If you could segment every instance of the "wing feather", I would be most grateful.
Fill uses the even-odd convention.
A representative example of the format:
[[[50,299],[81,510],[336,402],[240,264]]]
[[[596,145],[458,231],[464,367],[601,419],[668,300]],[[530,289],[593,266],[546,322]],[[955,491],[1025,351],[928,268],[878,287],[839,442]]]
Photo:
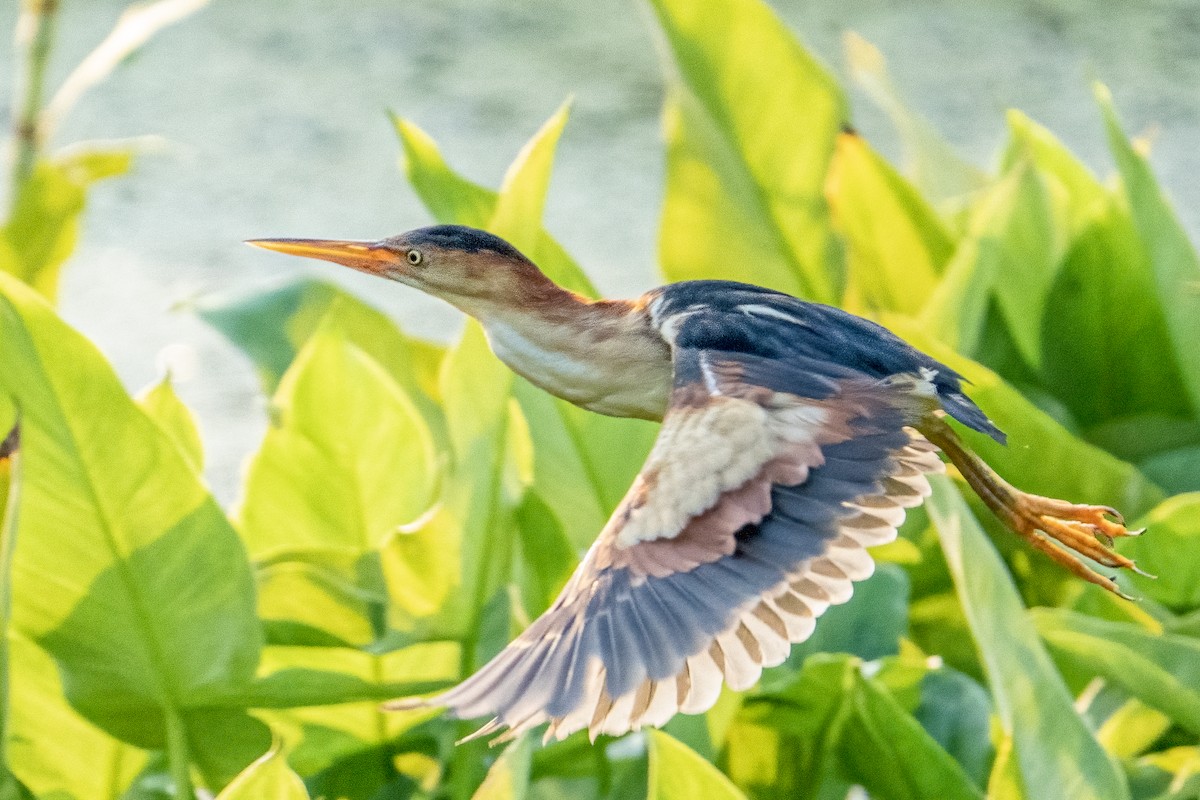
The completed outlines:
[[[593,737],[663,723],[674,714],[703,712],[715,702],[723,682],[738,690],[754,685],[764,668],[784,662],[792,644],[810,637],[818,618],[829,606],[849,600],[853,582],[870,577],[875,566],[866,548],[893,540],[907,510],[930,494],[925,474],[943,469],[936,450],[909,426],[931,408],[919,374],[904,380],[882,380],[807,353],[781,364],[751,353],[675,347],[676,387],[660,435],[637,479],[555,603],[505,650],[456,688],[416,703],[445,706],[458,718],[492,717],[482,731],[510,736],[548,721],[546,739],[561,739],[585,727]]]

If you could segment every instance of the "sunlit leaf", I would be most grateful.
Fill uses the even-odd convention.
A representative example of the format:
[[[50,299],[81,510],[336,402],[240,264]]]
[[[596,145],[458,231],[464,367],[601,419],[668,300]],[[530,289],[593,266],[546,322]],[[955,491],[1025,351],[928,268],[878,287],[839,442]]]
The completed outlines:
[[[1136,625],[1101,620],[1061,609],[1042,609],[1034,613],[1038,631],[1057,655],[1067,659],[1077,668],[1091,674],[1102,676],[1194,733],[1200,732],[1200,649],[1200,641],[1190,637],[1167,634],[1155,635]]]
[[[1073,798],[1127,799],[1130,793],[1122,777],[1073,707],[1073,701],[1040,642],[1001,560],[948,478],[933,475],[934,493],[926,505],[938,532],[955,584],[983,662],[1001,728],[1012,740],[1016,765],[1026,800]]]
[[[322,547],[360,553],[373,551],[401,525],[413,521],[431,505],[437,476],[431,437],[409,398],[382,367],[351,342],[334,317],[311,338],[283,379],[274,400],[275,419],[249,469],[238,523],[252,556],[263,557],[290,546]]]
[[[276,708],[259,712],[286,742],[291,766],[303,776],[311,775],[342,759],[387,748],[398,736],[437,715],[437,710],[385,711],[380,707],[380,699],[424,693],[457,679],[461,656],[459,645],[447,642],[417,645],[380,655],[349,648],[309,647],[267,647],[264,652],[261,677],[246,702]],[[376,779],[377,786],[392,773],[385,756],[363,765]]]
[[[861,295],[868,307],[913,314],[919,310],[933,291],[953,248],[951,237],[933,210],[908,182],[856,134],[844,133],[838,139],[826,189],[834,224],[846,241],[848,265],[849,295]]]
[[[851,77],[866,93],[868,97],[886,113],[898,133],[903,150],[905,171],[928,198],[937,203],[958,198],[982,187],[987,181],[987,176],[980,170],[962,159],[926,119],[913,111],[901,98],[888,73],[881,50],[853,31],[843,34],[843,48]]]
[[[1108,90],[1098,84],[1095,90],[1108,132],[1109,144],[1119,168],[1135,224],[1151,261],[1161,306],[1165,314],[1176,358],[1194,411],[1200,411],[1200,258],[1159,186],[1145,157],[1138,153],[1120,127]]]
[[[213,726],[249,731],[262,728],[237,710],[215,714],[204,709],[214,697],[248,682],[254,674],[262,639],[254,608],[254,591],[248,563],[240,541],[175,444],[126,395],[112,370],[91,344],[60,321],[38,296],[11,277],[0,275],[0,385],[21,407],[25,450],[21,535],[14,573],[14,622],[51,652],[64,674],[68,698],[89,719],[124,739],[148,747],[164,747],[169,726],[190,738]],[[215,777],[242,754],[230,743],[222,763],[209,764]],[[209,754],[194,752],[198,762]]]
[[[308,800],[309,796],[302,780],[288,767],[286,757],[277,749],[273,749],[249,766],[241,773],[217,796],[216,800]]]
[[[490,768],[484,781],[472,796],[472,800],[523,800],[528,794],[532,742],[529,736],[523,736],[506,749]]]
[[[837,134],[849,116],[845,98],[832,77],[799,44],[767,5],[757,0],[723,0],[698,4],[682,0],[652,0],[653,7],[676,67],[663,116],[667,142],[667,184],[660,237],[660,261],[669,279],[724,278],[749,281],[822,302],[835,302],[841,294],[840,261],[832,238],[822,189]]]
[[[484,188],[455,173],[444,160],[432,138],[410,121],[392,117],[404,149],[404,167],[410,182],[424,204],[439,222],[484,228],[511,240],[549,276],[563,286],[588,296],[596,296],[597,292],[581,269],[541,225],[541,210],[544,206],[555,149],[567,117],[568,105],[563,105],[526,145],[510,167],[499,193]]]
[[[1149,573],[1159,576],[1157,581],[1134,575],[1133,580],[1137,590],[1160,602],[1177,609],[1192,609],[1200,607],[1200,492],[1173,496],[1158,506],[1138,524],[1149,526],[1149,532],[1144,536],[1128,542],[1121,551],[1136,559],[1140,567]]]
[[[385,369],[418,408],[438,442],[443,438],[441,412],[435,400],[437,393],[437,376],[444,351],[440,346],[404,335],[387,316],[330,283],[308,279],[286,284],[278,288],[235,297],[213,296],[203,298],[192,305],[197,314],[245,352],[257,369],[265,389],[272,394],[304,344],[325,318],[330,317],[349,340]]]
[[[79,235],[80,218],[85,205],[87,189],[97,180],[120,174],[127,170],[132,160],[129,152],[79,153],[61,160],[40,160],[29,177],[20,187],[6,223],[0,229],[0,238],[5,244],[0,253],[0,270],[7,270],[52,300],[56,295],[60,267],[74,249]]]
[[[90,723],[71,708],[64,697],[56,665],[51,657],[25,636],[14,633],[10,638],[10,678],[6,752],[8,764],[18,779],[37,797],[61,797],[79,800],[118,800],[147,762],[148,753],[119,741]]]
[[[892,696],[873,681],[859,676],[848,698],[849,709],[839,748],[840,759],[850,778],[864,787],[872,797],[920,800],[924,798],[982,798],[982,792],[974,786],[957,762],[936,743],[914,718],[904,711]]]
[[[1130,699],[1106,720],[1097,731],[1097,739],[1104,748],[1119,758],[1129,758],[1145,752],[1168,731],[1172,723],[1171,718],[1136,699]]]
[[[648,800],[687,800],[700,797],[716,800],[738,800],[745,797],[728,779],[710,763],[685,746],[662,731],[652,730],[647,735],[647,745],[649,756]]]
[[[183,402],[176,393],[169,374],[136,398],[141,409],[156,422],[163,431],[176,445],[194,471],[202,474],[204,463],[204,453],[197,421],[195,415]]]

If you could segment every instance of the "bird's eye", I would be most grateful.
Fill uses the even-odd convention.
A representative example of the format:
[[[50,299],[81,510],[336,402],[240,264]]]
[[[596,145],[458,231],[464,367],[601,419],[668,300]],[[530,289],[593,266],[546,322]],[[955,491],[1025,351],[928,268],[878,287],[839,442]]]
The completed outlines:
[[[407,256],[407,261],[414,266],[419,265],[422,261],[422,255],[420,251],[413,249],[408,251]]]

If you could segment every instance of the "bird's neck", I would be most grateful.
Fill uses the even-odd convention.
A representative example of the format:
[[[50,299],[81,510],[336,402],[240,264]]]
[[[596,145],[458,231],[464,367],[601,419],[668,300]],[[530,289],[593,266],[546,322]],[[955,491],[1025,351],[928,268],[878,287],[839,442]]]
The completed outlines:
[[[662,419],[673,374],[669,348],[653,326],[643,301],[604,300],[593,301],[568,291],[545,279],[545,285],[523,287],[518,296],[496,299],[477,299],[459,305],[482,323],[494,353],[514,371],[550,393],[591,410],[615,416]]]

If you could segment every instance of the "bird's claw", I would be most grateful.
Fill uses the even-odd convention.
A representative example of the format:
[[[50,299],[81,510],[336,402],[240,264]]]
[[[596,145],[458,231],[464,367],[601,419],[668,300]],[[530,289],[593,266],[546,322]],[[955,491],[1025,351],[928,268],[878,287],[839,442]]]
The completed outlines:
[[[1079,577],[1129,600],[1137,599],[1124,593],[1118,586],[1114,577],[1100,574],[1088,566],[1075,555],[1083,556],[1105,567],[1129,570],[1149,578],[1155,577],[1140,569],[1134,561],[1112,549],[1116,538],[1141,535],[1146,529],[1130,530],[1125,527],[1123,516],[1116,509],[1106,506],[1075,504],[1050,498],[1020,493],[1012,501],[1009,508],[1016,531],[1030,540],[1032,545]]]

